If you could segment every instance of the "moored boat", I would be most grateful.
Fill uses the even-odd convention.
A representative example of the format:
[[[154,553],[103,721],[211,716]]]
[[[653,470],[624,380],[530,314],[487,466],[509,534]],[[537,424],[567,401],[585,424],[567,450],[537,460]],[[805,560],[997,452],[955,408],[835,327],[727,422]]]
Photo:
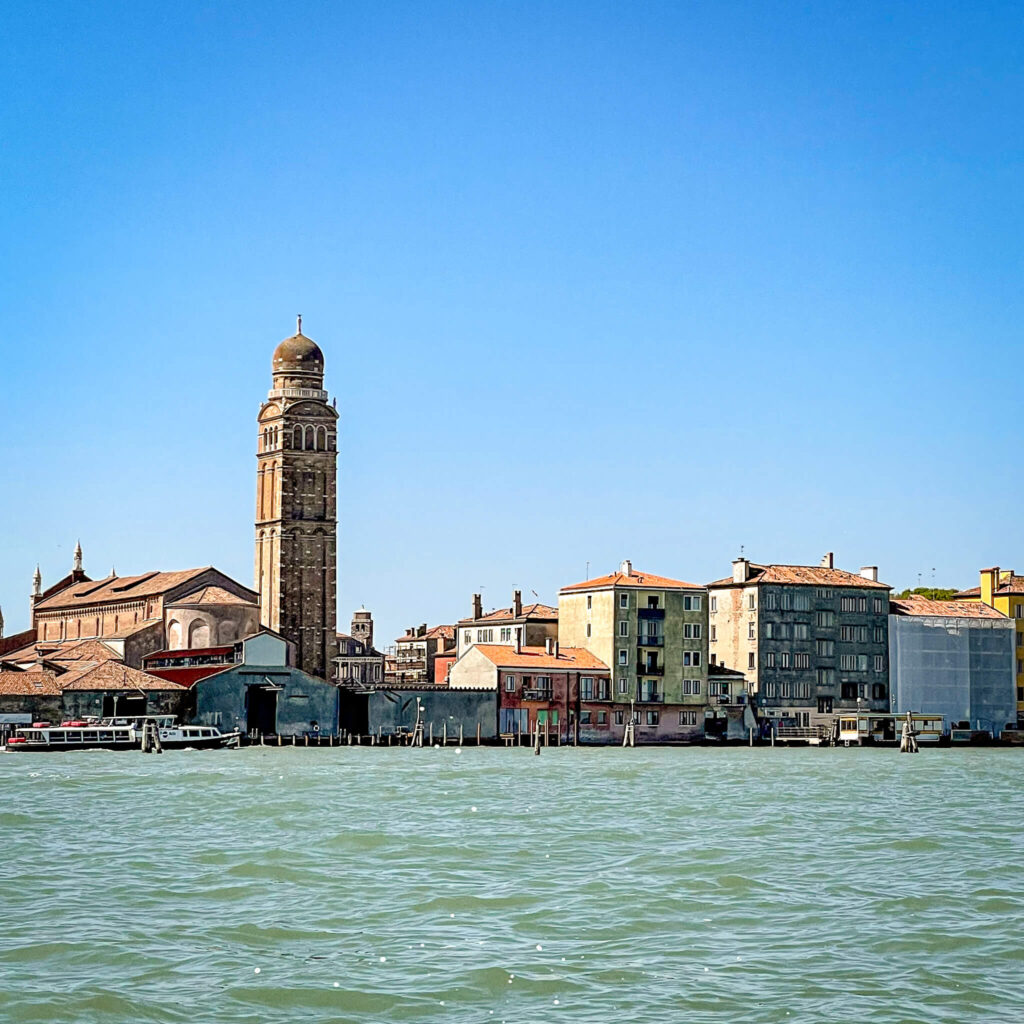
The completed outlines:
[[[92,749],[141,750],[148,736],[150,746],[156,746],[152,738],[159,737],[159,747],[165,749],[194,749],[215,748],[238,745],[239,732],[222,733],[216,727],[178,724],[173,716],[141,716],[130,718],[111,718],[67,721],[56,726],[42,722],[19,728],[7,741],[7,751],[47,751]]]

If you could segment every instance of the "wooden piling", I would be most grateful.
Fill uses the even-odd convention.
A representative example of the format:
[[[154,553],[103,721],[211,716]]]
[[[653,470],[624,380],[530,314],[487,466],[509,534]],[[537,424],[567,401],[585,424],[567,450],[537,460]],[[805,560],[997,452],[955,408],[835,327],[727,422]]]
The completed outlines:
[[[481,724],[478,720],[476,727],[476,744],[479,746],[481,743]]]
[[[463,746],[463,724],[460,719],[459,730],[459,747]]]

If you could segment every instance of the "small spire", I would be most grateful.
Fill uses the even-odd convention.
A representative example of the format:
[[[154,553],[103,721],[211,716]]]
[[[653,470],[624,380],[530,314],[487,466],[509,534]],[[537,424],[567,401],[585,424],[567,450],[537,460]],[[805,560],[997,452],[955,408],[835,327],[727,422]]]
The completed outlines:
[[[302,335],[302,315],[298,313],[297,318],[297,335]]]
[[[116,578],[117,574],[116,573],[116,568],[112,565],[110,574],[111,578]]]
[[[80,540],[77,540],[74,552],[74,559],[73,568],[77,571],[82,571],[83,565],[83,555]]]
[[[37,597],[41,595],[41,591],[42,579],[40,565],[39,567],[38,563],[33,578],[33,596]]]
[[[3,636],[4,621],[2,612],[2,608],[0,608],[0,638],[4,637]]]

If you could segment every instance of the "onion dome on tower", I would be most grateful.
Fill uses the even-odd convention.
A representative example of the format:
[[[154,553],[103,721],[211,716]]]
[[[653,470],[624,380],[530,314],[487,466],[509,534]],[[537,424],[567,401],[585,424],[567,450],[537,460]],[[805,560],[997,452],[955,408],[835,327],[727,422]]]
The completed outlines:
[[[272,372],[275,379],[286,378],[301,382],[307,382],[305,386],[321,387],[324,373],[324,357],[320,348],[313,340],[302,334],[302,320],[301,315],[297,319],[297,330],[296,334],[283,340],[275,349],[272,360]]]

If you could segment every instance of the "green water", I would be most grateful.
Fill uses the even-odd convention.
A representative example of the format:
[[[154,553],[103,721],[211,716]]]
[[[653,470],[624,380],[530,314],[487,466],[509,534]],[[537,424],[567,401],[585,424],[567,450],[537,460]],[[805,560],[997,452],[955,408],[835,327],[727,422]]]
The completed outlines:
[[[0,1020],[48,1022],[536,1021],[1021,1021],[1024,1010],[1024,754],[1001,750],[927,751],[913,758],[890,751],[742,749],[527,750],[261,749],[222,752],[25,754],[0,755]]]

